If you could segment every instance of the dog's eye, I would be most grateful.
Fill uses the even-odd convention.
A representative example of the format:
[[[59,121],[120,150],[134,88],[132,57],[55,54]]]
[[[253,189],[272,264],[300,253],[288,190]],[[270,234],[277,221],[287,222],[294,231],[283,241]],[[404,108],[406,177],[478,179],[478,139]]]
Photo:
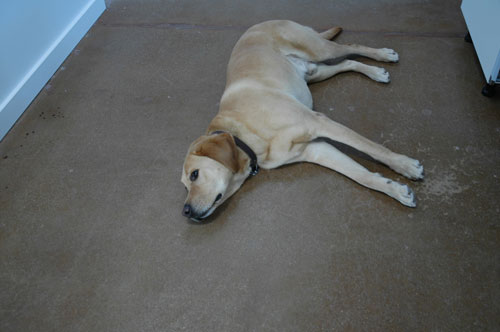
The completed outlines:
[[[190,180],[193,181],[195,181],[197,179],[199,171],[198,170],[194,170],[191,174],[190,176]]]
[[[215,201],[215,202],[219,201],[222,197],[222,195],[223,194],[219,193],[216,198]]]

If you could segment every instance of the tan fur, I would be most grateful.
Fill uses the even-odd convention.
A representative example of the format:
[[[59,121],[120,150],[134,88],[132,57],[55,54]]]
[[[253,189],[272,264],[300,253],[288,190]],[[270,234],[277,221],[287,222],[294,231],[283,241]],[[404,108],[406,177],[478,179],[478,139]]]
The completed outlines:
[[[332,39],[339,34],[342,30],[342,28],[340,27],[334,27],[321,33],[320,34],[322,37],[328,40],[330,40]]]
[[[198,144],[193,152],[195,155],[208,157],[212,159],[217,161],[229,169],[234,173],[238,172],[242,166],[240,166],[238,156],[237,148],[235,144],[234,140],[232,136],[226,133],[214,136],[202,141]]]
[[[389,76],[385,69],[350,60],[345,60],[335,65],[329,66],[320,62],[356,54],[382,61],[395,62],[399,59],[397,53],[390,49],[377,49],[356,45],[342,45],[329,41],[342,30],[338,26],[320,34],[311,29],[290,21],[269,21],[251,27],[240,39],[234,47],[228,66],[226,87],[220,103],[219,112],[209,125],[206,135],[201,137],[193,143],[186,158],[182,180],[189,192],[185,207],[192,208],[188,216],[195,219],[206,217],[241,186],[249,174],[249,157],[234,145],[231,135],[237,136],[253,149],[262,168],[270,169],[289,163],[302,161],[316,163],[337,171],[370,188],[383,192],[408,206],[415,206],[415,200],[412,192],[408,187],[369,171],[327,143],[315,139],[324,137],[349,145],[384,163],[396,171],[410,178],[419,179],[423,178],[423,168],[418,161],[396,153],[363,137],[351,130],[312,110],[312,97],[307,84],[323,80],[345,71],[357,71],[378,82],[389,83]],[[200,180],[190,181],[189,175],[194,168],[200,171]],[[211,134],[216,131],[223,131],[230,134]],[[223,198],[213,203],[219,193]]]

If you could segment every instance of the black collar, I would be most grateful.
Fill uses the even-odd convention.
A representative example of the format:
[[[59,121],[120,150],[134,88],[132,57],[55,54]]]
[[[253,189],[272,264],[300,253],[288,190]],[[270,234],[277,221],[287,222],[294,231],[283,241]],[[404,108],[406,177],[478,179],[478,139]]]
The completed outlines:
[[[246,153],[250,159],[250,169],[251,167],[250,175],[254,176],[255,175],[259,172],[259,168],[256,154],[255,153],[249,146],[236,136],[231,134],[234,140],[236,145]],[[227,133],[228,132],[222,131],[215,131],[211,133],[212,134],[210,135],[217,134]]]

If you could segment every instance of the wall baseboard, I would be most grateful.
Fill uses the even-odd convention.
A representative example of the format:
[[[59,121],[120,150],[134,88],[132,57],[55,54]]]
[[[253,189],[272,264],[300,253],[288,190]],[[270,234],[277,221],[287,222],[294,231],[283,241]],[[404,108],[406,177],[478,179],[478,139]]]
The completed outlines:
[[[37,95],[78,43],[85,35],[95,22],[106,9],[104,0],[91,0],[87,6],[68,24],[66,28],[52,44],[40,55],[40,59],[26,75],[22,78],[17,86],[4,100],[0,100],[0,141],[4,137]]]

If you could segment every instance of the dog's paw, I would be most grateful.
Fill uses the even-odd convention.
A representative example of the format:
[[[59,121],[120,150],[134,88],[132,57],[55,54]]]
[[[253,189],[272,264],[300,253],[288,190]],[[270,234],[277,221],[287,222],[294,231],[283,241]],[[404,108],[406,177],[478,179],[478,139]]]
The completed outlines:
[[[384,48],[381,49],[379,49],[380,53],[381,61],[390,62],[398,62],[399,60],[399,54],[392,49]]]
[[[403,155],[401,155],[397,158],[395,163],[390,166],[395,171],[410,179],[415,180],[422,180],[424,177],[424,168],[419,161],[408,157]]]
[[[394,195],[390,195],[397,200],[402,204],[409,207],[416,207],[416,199],[413,191],[409,186],[401,184],[397,182],[392,182],[391,185],[393,185],[394,191]]]
[[[390,81],[390,76],[388,71],[383,68],[378,67],[374,67],[373,70],[374,71],[370,74],[370,78],[374,80],[375,81],[383,83],[389,83]]]

